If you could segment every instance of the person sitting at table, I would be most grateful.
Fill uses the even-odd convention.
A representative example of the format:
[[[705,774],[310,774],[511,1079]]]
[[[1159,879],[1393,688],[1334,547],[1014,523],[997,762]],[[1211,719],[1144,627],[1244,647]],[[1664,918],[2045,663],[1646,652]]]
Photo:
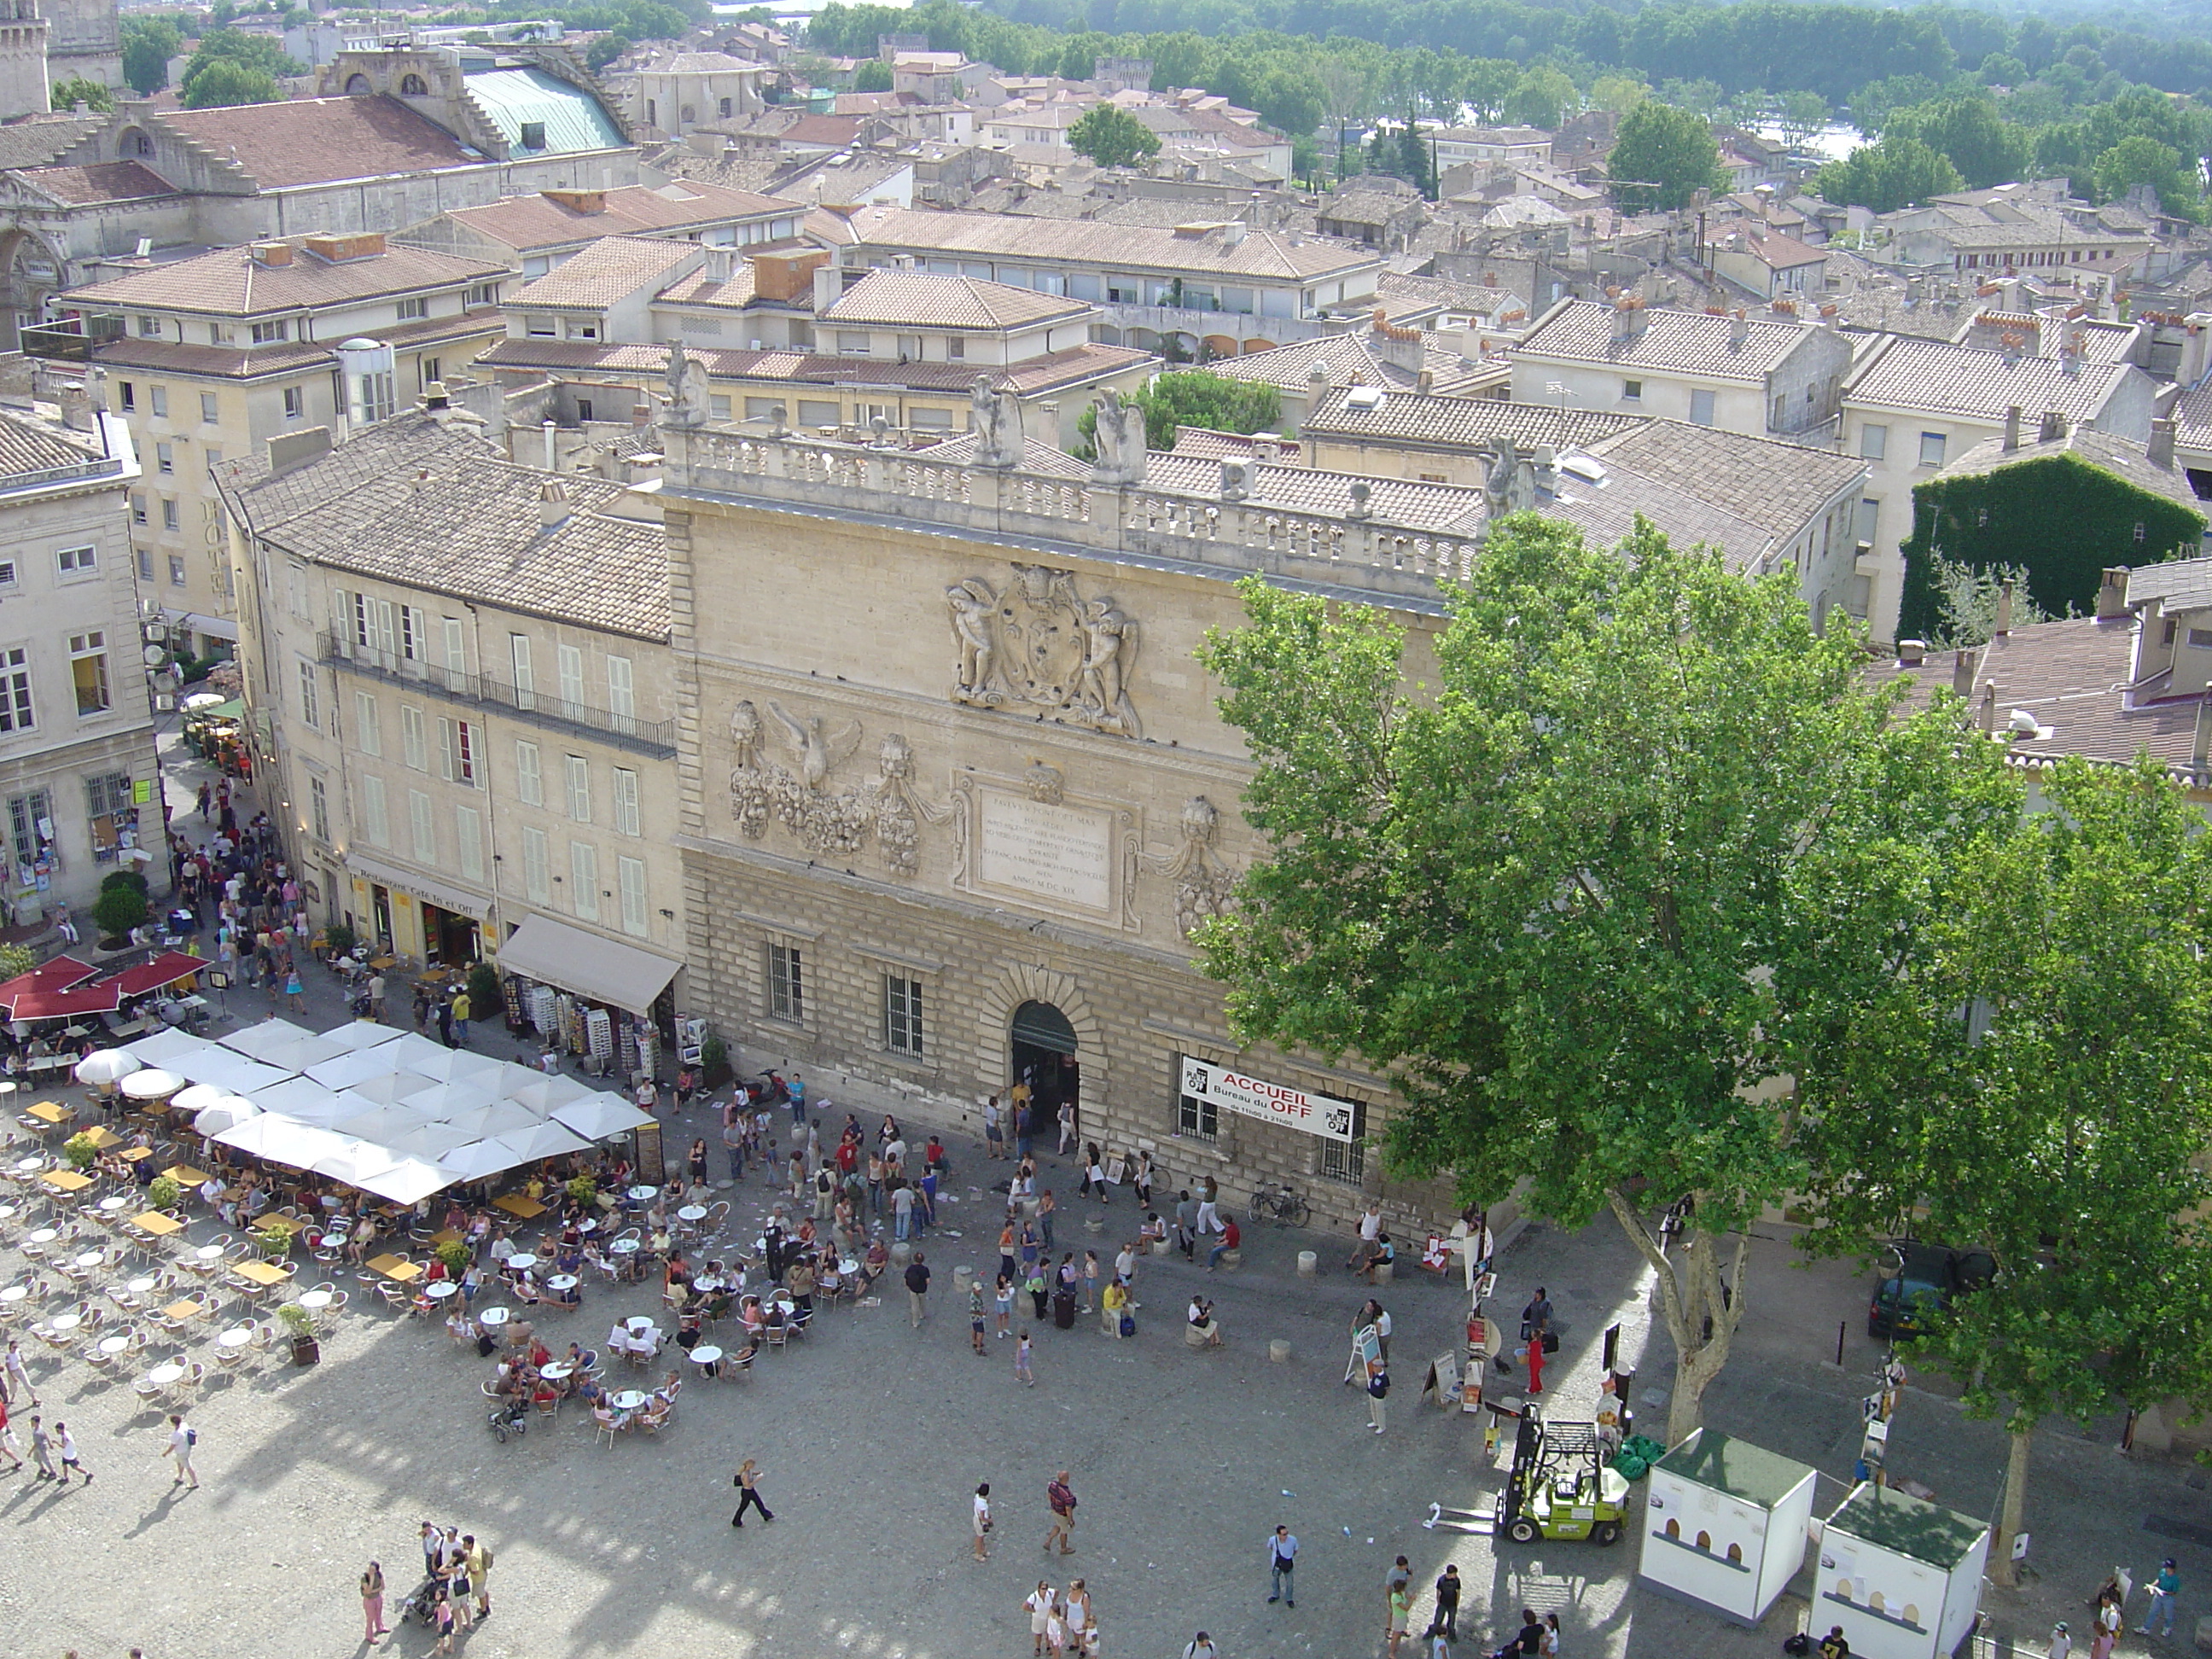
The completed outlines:
[[[681,1208],[688,1202],[687,1193],[688,1189],[683,1175],[679,1172],[671,1176],[662,1195],[663,1203],[671,1210]]]
[[[599,1427],[611,1429],[617,1431],[627,1430],[630,1424],[630,1414],[615,1410],[605,1398],[594,1402],[592,1408],[594,1421]]]
[[[465,1241],[472,1253],[481,1251],[492,1230],[493,1221],[488,1211],[477,1210],[471,1215],[467,1224]]]
[[[618,1319],[611,1328],[605,1341],[605,1346],[611,1354],[617,1356],[627,1355],[631,1350],[630,1334],[626,1324]]]
[[[738,1308],[739,1320],[749,1338],[757,1343],[765,1328],[765,1316],[760,1297],[748,1294],[742,1300]]]
[[[644,1360],[659,1356],[663,1334],[657,1326],[649,1324],[632,1332],[630,1351],[633,1356]]]
[[[447,1317],[445,1323],[450,1335],[459,1346],[473,1346],[479,1334],[473,1322],[461,1307],[455,1306]]]
[[[786,1285],[802,1324],[811,1316],[813,1297],[817,1285],[816,1258],[811,1250],[799,1255],[787,1272]]]
[[[856,1297],[865,1297],[871,1293],[872,1287],[888,1269],[890,1261],[890,1254],[881,1237],[878,1236],[871,1239],[862,1257],[856,1277],[855,1288]]]
[[[679,1370],[672,1368],[665,1373],[663,1382],[659,1388],[653,1391],[653,1396],[672,1406],[684,1386],[684,1380]]]
[[[554,1261],[556,1272],[562,1274],[574,1274],[579,1272],[583,1265],[584,1258],[580,1241],[563,1240]]]
[[[696,1310],[687,1310],[680,1315],[675,1340],[678,1346],[687,1352],[698,1345],[702,1337],[702,1318]]]
[[[667,1424],[672,1413],[672,1402],[655,1393],[650,1396],[634,1420],[640,1427],[656,1431]]]
[[[595,1240],[585,1247],[582,1255],[583,1264],[611,1279],[618,1276],[617,1269]]]
[[[517,1252],[507,1228],[502,1224],[495,1229],[490,1243],[489,1254],[499,1270],[504,1272],[507,1260]]]
[[[441,1283],[446,1281],[451,1275],[446,1261],[440,1256],[434,1254],[431,1257],[425,1275],[425,1283]],[[310,1249],[312,1249],[318,1235],[310,1234]]]

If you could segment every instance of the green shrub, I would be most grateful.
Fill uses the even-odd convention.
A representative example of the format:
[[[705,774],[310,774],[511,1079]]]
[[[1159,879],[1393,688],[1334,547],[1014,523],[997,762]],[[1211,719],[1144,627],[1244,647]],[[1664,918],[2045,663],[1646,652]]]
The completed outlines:
[[[436,1256],[447,1268],[452,1274],[458,1276],[466,1270],[471,1260],[471,1252],[465,1244],[458,1241],[450,1241],[436,1246]]]
[[[93,908],[92,917],[103,939],[123,939],[146,921],[149,910],[144,896],[128,887],[118,886],[101,892]]]
[[[294,1338],[311,1337],[313,1334],[313,1321],[307,1310],[295,1303],[286,1303],[277,1309],[277,1316]]]
[[[356,936],[351,926],[341,921],[333,921],[325,930],[325,942],[335,956],[346,956],[351,953],[356,945]]]
[[[91,1166],[96,1160],[98,1150],[88,1133],[81,1133],[70,1138],[64,1146],[64,1155],[72,1168],[81,1171]]]
[[[596,1206],[599,1192],[598,1183],[592,1176],[585,1175],[574,1177],[566,1185],[565,1189],[569,1198],[587,1209]]]
[[[157,1211],[167,1211],[179,1204],[183,1195],[183,1188],[180,1183],[168,1176],[158,1176],[149,1186],[147,1195],[151,1207]]]
[[[120,889],[126,889],[137,892],[142,898],[149,896],[150,891],[147,878],[137,868],[122,868],[109,872],[102,880],[100,889],[102,892]]]
[[[504,1018],[506,1006],[501,982],[495,969],[488,963],[478,962],[469,970],[465,988],[471,1003],[471,1019],[481,1023]]]

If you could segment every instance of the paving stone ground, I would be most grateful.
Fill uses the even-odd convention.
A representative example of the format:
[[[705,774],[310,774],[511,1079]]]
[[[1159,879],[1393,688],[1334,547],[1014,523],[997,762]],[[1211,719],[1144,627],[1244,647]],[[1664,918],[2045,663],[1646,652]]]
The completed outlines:
[[[689,1387],[668,1432],[599,1448],[574,1411],[503,1447],[489,1434],[477,1389],[489,1364],[362,1296],[313,1369],[266,1362],[214,1381],[197,1411],[202,1492],[173,1491],[157,1414],[76,1362],[33,1360],[46,1413],[70,1420],[97,1480],[64,1492],[0,1475],[0,1655],[118,1656],[135,1643],[152,1659],[313,1659],[360,1652],[356,1575],[378,1557],[398,1596],[415,1586],[418,1521],[452,1522],[494,1544],[495,1616],[462,1643],[480,1659],[587,1659],[627,1655],[1020,1659],[1024,1598],[1039,1577],[1088,1578],[1111,1658],[1170,1659],[1203,1626],[1227,1659],[1380,1654],[1386,1565],[1402,1551],[1424,1587],[1450,1559],[1468,1584],[1462,1631],[1499,1638],[1522,1605],[1562,1613],[1568,1656],[1772,1656],[1806,1604],[1787,1595],[1761,1631],[1744,1632],[1632,1586],[1635,1547],[1547,1543],[1527,1549],[1421,1528],[1430,1503],[1482,1504],[1498,1486],[1472,1419],[1418,1404],[1425,1358],[1452,1347],[1463,1310],[1457,1284],[1413,1273],[1385,1293],[1396,1321],[1389,1433],[1371,1436],[1358,1393],[1340,1384],[1350,1317],[1366,1291],[1339,1270],[1345,1240],[1253,1228],[1241,1271],[1210,1277],[1176,1256],[1145,1264],[1136,1340],[1109,1340],[1091,1320],[1037,1332],[1035,1390],[1017,1384],[1008,1342],[973,1357],[950,1269],[995,1255],[980,1149],[957,1135],[951,1237],[923,1242],[940,1281],[929,1323],[910,1332],[902,1296],[822,1315],[817,1334],[737,1384]],[[2212,1529],[2202,1474],[2185,1462],[2117,1455],[2112,1425],[2045,1431],[2030,1502],[2041,1579],[1991,1597],[1993,1650],[2042,1646],[2053,1618],[2073,1618],[2107,1567],[2180,1558],[2185,1639],[2212,1587],[2212,1548],[2142,1524]],[[1799,1265],[1781,1231],[1757,1241],[1737,1356],[1707,1397],[1707,1420],[1818,1466],[1824,1506],[1841,1497],[1858,1439],[1856,1404],[1879,1358],[1863,1329],[1867,1275],[1847,1264]],[[1617,1319],[1642,1393],[1666,1386],[1666,1338],[1650,1332],[1644,1269],[1609,1220],[1576,1234],[1534,1227],[1504,1254],[1497,1311],[1511,1312],[1538,1281],[1548,1285],[1567,1337],[1547,1377],[1559,1416],[1594,1404],[1601,1333]],[[1971,1513],[1995,1508],[2004,1446],[1936,1389],[1912,1389],[1895,1430],[1891,1467]],[[649,1288],[593,1289],[580,1312],[542,1322],[555,1343],[599,1343],[617,1316],[653,1310]],[[1073,1560],[1042,1556],[1043,1482],[1067,1467],[1081,1501]],[[1297,1608],[1267,1606],[1264,1539],[1280,1519],[1303,1538]],[[1194,1286],[1217,1297],[1230,1348],[1198,1353],[1179,1340],[1182,1304]],[[753,1456],[777,1522],[732,1531],[731,1470]],[[1000,1522],[988,1565],[968,1558],[968,1493],[990,1480]],[[1093,1236],[1072,1203],[1059,1230],[1062,1247],[1109,1246],[1134,1222],[1126,1194]],[[336,988],[311,975],[312,1024],[339,1018]],[[2121,1653],[2176,1656],[2182,1644],[2130,1638]],[[1326,1271],[1312,1282],[1294,1273],[1299,1248],[1317,1249]],[[244,992],[231,999],[240,1021],[269,1012],[267,998]],[[732,1194],[748,1220],[768,1195],[757,1182]],[[424,1654],[428,1635],[411,1626],[387,1645]],[[13,1243],[0,1243],[0,1281],[21,1276]],[[1051,1163],[1045,1179],[1069,1194],[1074,1172]],[[1271,1337],[1293,1343],[1289,1364],[1268,1362]]]

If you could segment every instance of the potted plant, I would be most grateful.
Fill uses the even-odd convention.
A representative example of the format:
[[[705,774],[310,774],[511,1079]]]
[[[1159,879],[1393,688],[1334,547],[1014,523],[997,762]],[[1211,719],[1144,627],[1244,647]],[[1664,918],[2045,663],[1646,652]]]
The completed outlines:
[[[98,1149],[88,1133],[79,1133],[68,1139],[63,1149],[65,1158],[72,1169],[80,1171],[88,1169],[96,1160]]]
[[[598,1204],[599,1188],[596,1179],[589,1175],[580,1175],[567,1182],[565,1190],[568,1196],[588,1212]]]
[[[356,935],[352,927],[343,921],[335,921],[327,925],[324,931],[325,946],[332,959],[350,955],[356,944]]]
[[[496,970],[488,963],[480,962],[470,968],[465,981],[472,1019],[488,1025],[497,1010],[497,1018],[505,1021],[507,1006],[501,982]]]
[[[726,1043],[718,1036],[709,1034],[701,1046],[701,1076],[699,1086],[702,1091],[712,1091],[729,1082],[732,1075]]]
[[[173,1209],[180,1202],[183,1196],[183,1188],[179,1182],[167,1176],[161,1176],[149,1184],[147,1194],[149,1205],[154,1210],[165,1212]]]
[[[107,950],[119,949],[127,945],[132,930],[145,923],[149,911],[143,893],[125,884],[102,890],[93,908],[92,918],[100,935],[100,948]]]
[[[460,1241],[450,1241],[438,1245],[435,1250],[436,1257],[447,1268],[451,1275],[457,1279],[465,1273],[471,1260],[471,1254],[467,1245]]]
[[[272,1261],[289,1254],[294,1236],[283,1227],[265,1225],[253,1229],[252,1236],[262,1254]]]
[[[319,1362],[319,1347],[311,1314],[295,1303],[288,1303],[278,1307],[277,1316],[291,1337],[293,1364],[302,1366],[311,1365]]]

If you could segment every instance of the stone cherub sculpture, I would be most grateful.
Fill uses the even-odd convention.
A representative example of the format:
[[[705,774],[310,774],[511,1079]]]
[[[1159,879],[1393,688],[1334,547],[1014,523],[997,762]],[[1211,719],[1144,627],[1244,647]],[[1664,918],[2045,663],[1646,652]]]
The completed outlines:
[[[1103,483],[1127,485],[1142,483],[1146,474],[1147,441],[1145,414],[1137,404],[1124,402],[1117,392],[1109,389],[1101,395],[1095,410],[1094,465]]]

